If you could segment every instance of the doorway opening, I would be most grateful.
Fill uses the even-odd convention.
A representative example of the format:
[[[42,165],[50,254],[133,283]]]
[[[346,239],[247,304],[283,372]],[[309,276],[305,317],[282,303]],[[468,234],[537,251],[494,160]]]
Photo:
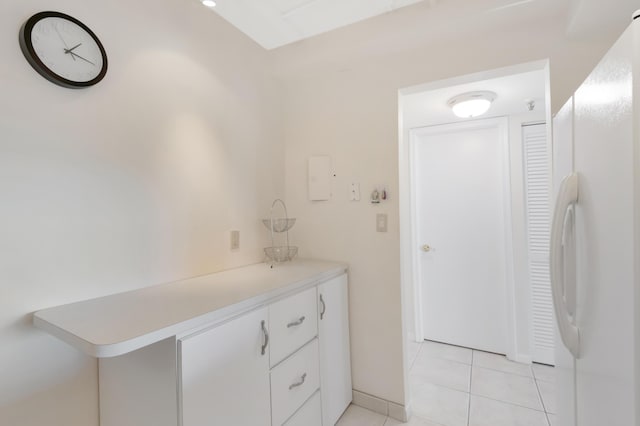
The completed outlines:
[[[553,364],[555,335],[548,272],[548,226],[551,202],[551,142],[549,88],[548,61],[538,61],[403,89],[399,94],[399,133],[402,296],[405,349],[405,404],[410,407],[409,372],[412,342],[433,341],[484,352],[506,355],[507,360],[528,364],[535,362]],[[492,91],[497,95],[488,112],[481,117],[463,120],[454,116],[446,101],[457,95],[475,91]]]

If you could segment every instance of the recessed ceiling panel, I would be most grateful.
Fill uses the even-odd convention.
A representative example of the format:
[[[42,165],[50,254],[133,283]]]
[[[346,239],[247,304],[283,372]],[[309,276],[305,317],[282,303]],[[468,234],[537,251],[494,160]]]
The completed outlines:
[[[306,6],[317,1],[318,0],[273,0],[273,2],[277,7],[282,14],[290,13],[294,11],[299,8]]]
[[[217,5],[213,10],[266,49],[271,49],[344,26],[412,4],[420,2],[425,0],[216,0]],[[433,4],[435,0],[428,0]]]

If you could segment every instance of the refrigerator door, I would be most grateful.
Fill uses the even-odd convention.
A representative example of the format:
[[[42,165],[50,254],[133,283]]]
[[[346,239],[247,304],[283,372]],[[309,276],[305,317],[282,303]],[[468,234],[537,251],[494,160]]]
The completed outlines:
[[[564,426],[576,426],[576,418],[575,359],[569,350],[561,342],[558,329],[556,332],[555,359],[557,407],[557,424]],[[554,200],[558,195],[561,181],[573,172],[573,98],[571,98],[556,115],[553,122],[553,178]],[[572,315],[575,311],[575,304],[567,307]],[[570,268],[571,264],[566,266]],[[565,286],[565,295],[567,290]]]
[[[635,23],[618,41],[574,95],[574,160],[580,183],[579,198],[575,211],[577,282],[577,298],[576,323],[580,330],[580,356],[576,362],[577,422],[578,426],[630,426],[635,424],[634,399],[634,219],[632,87],[633,27]]]

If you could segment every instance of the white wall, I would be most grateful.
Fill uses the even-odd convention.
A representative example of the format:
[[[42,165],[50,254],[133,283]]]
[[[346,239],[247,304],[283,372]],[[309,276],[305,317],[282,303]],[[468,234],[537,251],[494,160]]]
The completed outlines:
[[[277,68],[284,82],[287,199],[292,213],[300,218],[293,234],[302,255],[344,260],[350,263],[350,304],[353,386],[357,390],[401,404],[406,402],[402,343],[403,339],[401,307],[398,178],[398,90],[413,85],[546,58],[551,58],[551,86],[554,111],[562,104],[609,45],[612,37],[599,42],[584,43],[568,40],[565,35],[566,16],[548,16],[532,13],[525,6],[522,13],[508,20],[498,13],[479,16],[471,4],[456,11],[457,21],[444,20],[445,4],[442,14],[425,2],[277,50]],[[333,159],[335,171],[333,200],[312,204],[306,200],[306,159],[313,155],[329,155]],[[365,200],[368,193],[378,184],[388,185],[389,201],[379,205],[371,205]],[[389,232],[385,234],[375,232],[375,216],[379,211],[389,214]],[[360,182],[363,198],[360,202],[348,202],[348,186],[351,181]]]
[[[55,4],[42,0],[0,2],[0,200],[0,425],[31,426],[97,426],[97,362],[31,326],[31,313],[38,309],[260,261],[267,234],[258,219],[268,212],[273,198],[284,194],[282,128],[278,85],[268,72],[268,54],[196,1],[173,0],[105,1],[58,0]],[[55,86],[36,73],[25,60],[18,45],[18,29],[35,12],[54,9],[84,20],[101,38],[109,55],[110,69],[105,79],[92,89],[72,90]],[[241,230],[241,250],[230,253],[228,230]]]
[[[0,4],[0,193],[2,200],[0,218],[0,425],[97,426],[96,362],[30,326],[30,314],[37,309],[258,261],[266,236],[257,219],[268,212],[272,198],[283,195],[285,160],[288,208],[299,220],[291,235],[303,255],[345,260],[351,263],[351,323],[354,387],[362,391],[401,403],[405,401],[403,377],[398,207],[397,96],[398,88],[550,56],[554,110],[566,99],[611,41],[582,43],[565,39],[563,18],[526,13],[517,20],[504,20],[500,13],[478,19],[472,6],[456,10],[457,22],[444,21],[438,13],[427,14],[430,1],[272,52],[265,52],[193,0],[83,1],[8,0]],[[54,86],[30,69],[17,44],[18,27],[35,12],[54,9],[79,17],[99,34],[109,53],[110,69],[106,79],[91,90],[75,91]],[[306,201],[306,157],[321,154],[331,155],[336,169],[333,201],[312,204]],[[374,185],[387,184],[390,200],[378,206],[347,202],[348,182],[360,181],[364,198]],[[227,231],[240,228],[242,250],[229,253]],[[389,213],[389,233],[374,233],[376,212]],[[269,61],[276,59],[282,88],[269,76]],[[286,104],[283,124],[281,100]]]

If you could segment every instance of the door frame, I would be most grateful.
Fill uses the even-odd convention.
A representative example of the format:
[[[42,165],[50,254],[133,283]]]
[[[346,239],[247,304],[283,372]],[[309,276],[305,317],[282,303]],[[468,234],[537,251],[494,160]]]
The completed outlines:
[[[420,276],[419,261],[419,249],[420,243],[417,239],[418,219],[415,193],[417,184],[415,160],[415,149],[420,137],[448,132],[493,128],[498,128],[501,153],[502,171],[502,184],[504,227],[505,264],[504,277],[505,281],[506,323],[507,334],[505,344],[508,358],[514,359],[516,342],[515,317],[515,286],[513,248],[511,180],[509,140],[509,123],[507,117],[498,117],[416,128],[409,130],[409,187],[408,196],[410,208],[410,244],[412,248],[410,254],[412,275],[414,280],[413,290],[415,338],[418,342],[424,340],[422,286],[417,284]]]
[[[455,76],[405,87],[398,89],[397,107],[398,119],[398,165],[399,193],[400,261],[402,337],[404,389],[404,402],[407,412],[411,412],[411,392],[409,386],[409,365],[408,358],[409,350],[408,341],[417,341],[410,330],[414,319],[409,313],[413,305],[413,276],[411,256],[415,247],[411,241],[410,192],[409,181],[410,183],[409,169],[410,165],[408,128],[405,123],[404,112],[406,98],[413,94],[492,79],[530,71],[542,71],[545,77],[544,116],[547,123],[547,139],[552,142],[552,129],[551,76],[549,58],[491,69],[468,74]],[[507,355],[519,362],[531,363],[529,352],[524,350],[523,339],[519,337],[508,351]],[[512,326],[520,333],[524,332],[519,322],[528,321],[528,313],[517,312],[516,316],[517,322]],[[514,197],[513,215],[519,214],[519,197]],[[514,173],[521,159],[512,158],[510,164]],[[523,269],[519,267],[513,271],[515,276],[522,277]],[[518,149],[517,145],[511,145],[513,155],[518,157]],[[429,120],[429,117],[425,117],[425,124],[438,124]],[[515,227],[514,238],[522,232]],[[521,243],[517,240],[517,244],[514,248],[520,250]],[[518,264],[522,261],[518,253],[514,253],[517,257]],[[518,290],[515,297],[522,296]],[[514,227],[519,223],[514,221]],[[530,334],[524,340],[528,341]]]

